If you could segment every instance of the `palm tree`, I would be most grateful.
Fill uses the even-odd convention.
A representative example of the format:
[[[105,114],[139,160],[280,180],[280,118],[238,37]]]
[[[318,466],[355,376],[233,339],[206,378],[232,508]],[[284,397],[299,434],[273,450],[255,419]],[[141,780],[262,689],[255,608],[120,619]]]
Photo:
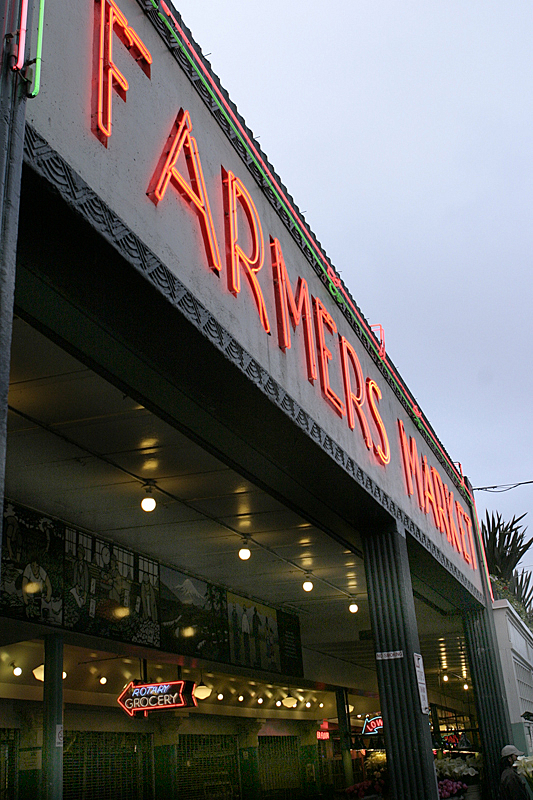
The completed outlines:
[[[533,543],[533,538],[525,542],[525,533],[527,528],[520,524],[521,520],[525,517],[527,512],[518,517],[514,516],[510,522],[504,522],[500,513],[496,512],[491,514],[487,511],[485,519],[482,523],[481,528],[483,542],[486,554],[489,573],[502,580],[508,582],[512,580],[514,571],[518,563]]]

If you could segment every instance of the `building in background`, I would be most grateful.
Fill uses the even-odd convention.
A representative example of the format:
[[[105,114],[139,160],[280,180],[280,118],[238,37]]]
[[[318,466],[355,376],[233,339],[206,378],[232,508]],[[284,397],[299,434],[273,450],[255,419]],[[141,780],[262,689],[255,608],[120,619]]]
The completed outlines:
[[[507,599],[500,599],[493,603],[497,640],[504,678],[506,695],[514,739],[518,747],[528,754],[533,753],[533,633]]]

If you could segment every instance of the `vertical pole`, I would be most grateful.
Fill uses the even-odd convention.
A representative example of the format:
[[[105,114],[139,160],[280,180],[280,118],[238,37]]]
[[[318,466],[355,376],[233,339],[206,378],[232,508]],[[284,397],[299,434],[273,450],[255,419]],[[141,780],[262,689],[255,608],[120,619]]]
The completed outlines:
[[[20,0],[3,0],[0,4],[0,46],[1,50],[0,75],[0,510],[3,509],[7,431],[7,404],[9,381],[17,238],[25,120],[25,94],[24,85],[19,73],[12,69],[15,59],[11,48],[20,22]]]
[[[353,768],[351,753],[351,735],[348,712],[347,711],[347,701],[346,690],[342,688],[336,688],[336,701],[340,738],[341,753],[345,780],[345,788],[354,785]]]
[[[505,744],[512,743],[511,725],[503,687],[503,679],[499,655],[495,643],[494,623],[490,607],[476,611],[463,612],[463,623],[468,657],[472,678],[478,723],[483,750],[485,791],[487,798],[496,799],[498,795],[499,779],[499,766],[501,749]]]
[[[62,683],[63,661],[63,636],[59,633],[54,633],[45,636],[44,700],[43,709],[43,774],[44,800],[62,800],[63,792],[63,690]]]
[[[405,532],[391,519],[388,523],[379,523],[364,536],[364,557],[371,621],[375,641],[378,684],[383,719],[391,799],[396,800],[437,800],[438,793],[428,714],[422,711],[415,657],[420,651]]]

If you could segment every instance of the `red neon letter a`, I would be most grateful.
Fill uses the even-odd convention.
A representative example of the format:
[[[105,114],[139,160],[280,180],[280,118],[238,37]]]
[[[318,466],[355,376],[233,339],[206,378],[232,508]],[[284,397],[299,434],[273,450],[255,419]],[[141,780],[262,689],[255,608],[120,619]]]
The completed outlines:
[[[96,103],[96,112],[93,116],[93,131],[103,144],[107,147],[108,140],[111,135],[112,123],[112,94],[113,88],[125,102],[129,86],[126,78],[113,61],[113,34],[115,33],[148,77],[150,79],[150,69],[152,62],[152,56],[135,31],[129,26],[126,18],[117,6],[113,0],[99,0],[101,5],[99,35],[95,43],[95,54],[97,80]]]
[[[181,108],[178,114],[148,189],[147,194],[156,206],[163,198],[170,181],[187,202],[192,204],[198,215],[209,267],[217,271],[221,271],[221,260],[199,155],[195,139],[191,135],[192,126],[189,112]],[[182,150],[184,154],[190,181],[185,179],[176,166]]]

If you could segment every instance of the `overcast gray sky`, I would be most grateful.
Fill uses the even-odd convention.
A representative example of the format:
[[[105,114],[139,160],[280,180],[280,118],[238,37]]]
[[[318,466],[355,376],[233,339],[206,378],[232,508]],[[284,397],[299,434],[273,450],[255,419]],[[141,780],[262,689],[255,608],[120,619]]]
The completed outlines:
[[[528,0],[345,0],[268,0],[173,0],[231,96],[371,324],[384,325],[387,350],[454,461],[459,461],[475,487],[533,480],[532,348],[533,160],[533,4]],[[501,494],[476,493],[480,519],[486,510],[500,510],[505,518],[533,510],[532,484]],[[533,536],[533,514],[528,513],[529,533]],[[533,566],[533,553],[523,563]]]

